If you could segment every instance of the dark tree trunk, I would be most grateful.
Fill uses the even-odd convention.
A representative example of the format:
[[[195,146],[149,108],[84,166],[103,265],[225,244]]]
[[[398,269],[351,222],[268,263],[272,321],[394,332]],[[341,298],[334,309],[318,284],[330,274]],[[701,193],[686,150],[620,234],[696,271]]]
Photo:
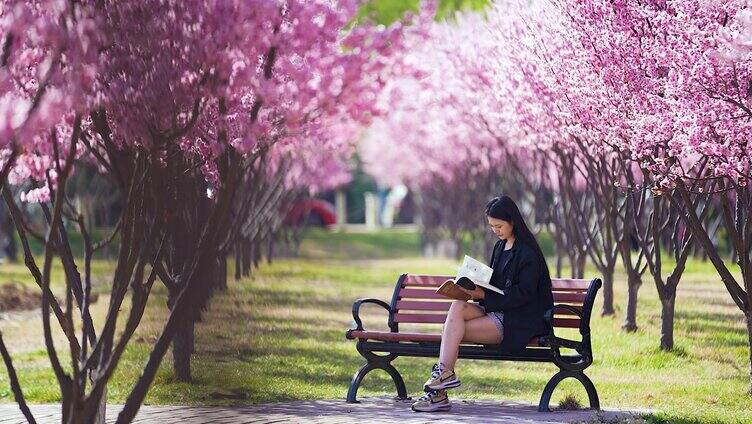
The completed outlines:
[[[97,406],[96,414],[86,423],[88,424],[105,424],[106,420],[107,390],[106,386],[103,391],[103,394]]]
[[[216,274],[216,286],[217,290],[223,291],[227,290],[227,253],[223,253],[218,256],[215,276]]]
[[[258,269],[260,264],[262,260],[262,247],[259,242],[258,240],[253,244],[253,248],[254,256],[253,265],[255,269]]]
[[[194,347],[194,329],[195,325],[193,319],[188,319],[179,324],[177,331],[173,339],[173,347],[174,371],[176,381],[185,382],[192,382],[191,371],[190,357]]]
[[[577,275],[577,255],[573,252],[569,252],[567,256],[570,266],[570,278],[578,278]]]
[[[628,278],[628,294],[626,314],[625,321],[622,327],[622,329],[628,332],[633,332],[637,330],[636,316],[638,296],[638,291],[640,287],[641,283],[639,276],[629,275]]]
[[[271,265],[273,261],[273,257],[275,253],[275,236],[270,234],[268,244],[267,263]]]
[[[614,270],[612,266],[610,269],[605,269],[603,273],[603,304],[601,312],[601,316],[613,316],[615,313],[614,306],[613,289]]]
[[[455,259],[458,260],[462,259],[462,258],[464,254],[462,248],[462,241],[460,235],[456,235],[452,237],[453,244],[455,245]]]
[[[176,381],[185,382],[191,382],[191,374],[190,357],[193,350],[193,336],[194,324],[193,313],[188,313],[191,318],[183,320],[177,324],[177,329],[172,341],[173,364],[174,376]],[[168,291],[168,309],[172,312],[178,297],[182,288],[182,284]]]
[[[667,287],[665,295],[661,299],[662,308],[661,313],[661,326],[660,349],[668,352],[674,348],[674,340],[673,336],[674,330],[674,317],[675,307],[676,291]]]
[[[253,255],[251,244],[249,241],[245,240],[243,242],[243,254],[242,252],[243,259],[242,276],[246,277],[250,276],[251,272],[252,255]]]
[[[5,253],[7,257],[9,262],[16,263],[18,260],[18,255],[16,242],[13,233],[10,233],[8,244],[6,247]]]
[[[61,385],[61,391],[62,399],[61,403],[62,423],[81,423],[83,417],[77,415],[78,409],[73,407],[74,397],[73,389],[69,381],[67,381]]]
[[[563,263],[566,253],[566,249],[564,249],[563,243],[561,239],[558,231],[560,231],[558,226],[554,225],[554,229],[552,232],[553,237],[555,246],[556,258],[556,278],[562,278]]]
[[[242,252],[242,242],[236,242],[234,247],[235,255],[235,271],[234,275],[235,281],[239,281],[242,276],[242,267],[243,263]]]
[[[584,278],[584,274],[586,261],[587,257],[587,252],[583,251],[577,252],[576,263],[577,265],[576,269],[575,278],[581,279]]]

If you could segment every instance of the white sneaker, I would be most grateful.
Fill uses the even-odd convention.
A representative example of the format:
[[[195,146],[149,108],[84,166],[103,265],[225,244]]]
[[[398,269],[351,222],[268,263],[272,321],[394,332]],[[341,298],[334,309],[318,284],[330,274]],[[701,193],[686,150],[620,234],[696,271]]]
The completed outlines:
[[[460,387],[461,382],[453,370],[446,369],[443,364],[434,364],[431,376],[424,384],[424,391],[428,392]]]
[[[447,395],[446,390],[440,390],[438,391],[431,391],[423,395],[415,402],[411,406],[412,410],[416,412],[426,412],[447,411],[452,407]]]

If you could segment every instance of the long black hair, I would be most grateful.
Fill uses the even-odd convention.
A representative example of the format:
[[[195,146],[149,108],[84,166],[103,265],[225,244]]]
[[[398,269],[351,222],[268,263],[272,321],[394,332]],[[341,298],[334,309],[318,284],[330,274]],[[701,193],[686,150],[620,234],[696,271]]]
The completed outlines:
[[[532,248],[536,253],[542,263],[546,280],[550,281],[550,275],[544,254],[533,234],[525,222],[515,202],[509,196],[504,195],[491,199],[487,204],[485,210],[485,214],[490,217],[511,223],[513,227],[513,232],[515,239]]]

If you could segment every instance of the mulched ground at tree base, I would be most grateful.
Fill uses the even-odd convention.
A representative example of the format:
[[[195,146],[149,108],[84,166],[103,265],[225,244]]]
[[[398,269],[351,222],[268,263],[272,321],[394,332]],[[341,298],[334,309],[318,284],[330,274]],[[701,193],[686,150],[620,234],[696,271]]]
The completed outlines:
[[[15,282],[0,284],[0,312],[16,310],[26,310],[38,308],[41,303],[41,295],[37,290],[33,290],[25,286]]]
[[[31,310],[39,308],[41,304],[41,294],[37,288],[30,288],[22,284],[15,282],[9,282],[0,285],[0,312],[24,310]],[[90,303],[93,304],[99,299],[97,293],[91,293]]]

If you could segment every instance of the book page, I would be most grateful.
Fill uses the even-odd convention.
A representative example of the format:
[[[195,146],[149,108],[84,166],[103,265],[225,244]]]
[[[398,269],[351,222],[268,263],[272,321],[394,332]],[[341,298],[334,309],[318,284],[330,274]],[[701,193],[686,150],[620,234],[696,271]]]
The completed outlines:
[[[469,256],[465,255],[463,263],[458,270],[457,279],[464,276],[470,279],[475,283],[489,283],[493,272],[493,269],[481,262]]]
[[[493,273],[493,269],[481,262],[469,256],[465,255],[464,260],[458,271],[457,278],[466,277],[473,281],[477,285],[490,290],[501,293],[501,290],[489,284]]]

